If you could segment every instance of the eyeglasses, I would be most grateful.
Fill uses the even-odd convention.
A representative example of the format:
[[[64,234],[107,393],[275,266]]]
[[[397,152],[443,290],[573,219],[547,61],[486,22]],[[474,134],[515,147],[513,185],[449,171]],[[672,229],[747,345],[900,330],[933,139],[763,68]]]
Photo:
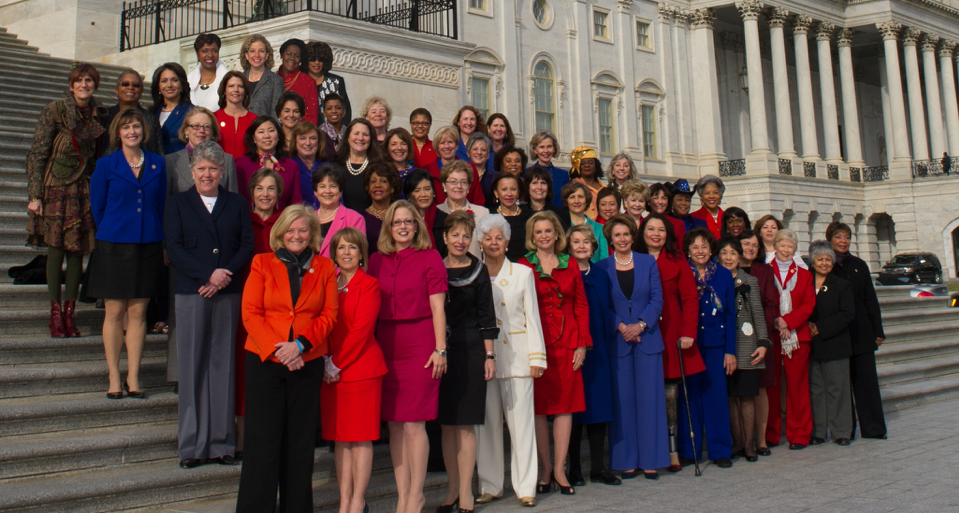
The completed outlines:
[[[198,132],[203,131],[207,132],[212,130],[212,125],[194,124],[188,125],[188,127],[193,130]]]
[[[469,182],[464,180],[462,181],[455,181],[449,180],[445,183],[451,187],[467,187],[469,184]]]
[[[142,87],[142,83],[138,82],[129,82],[125,81],[120,83],[120,86],[124,88],[133,88],[138,89]]]
[[[405,219],[407,220],[395,220],[392,222],[392,226],[397,228],[405,226],[412,226],[416,225],[415,220],[409,219]]]
[[[431,122],[410,122],[411,126],[416,127],[427,127],[431,126]]]

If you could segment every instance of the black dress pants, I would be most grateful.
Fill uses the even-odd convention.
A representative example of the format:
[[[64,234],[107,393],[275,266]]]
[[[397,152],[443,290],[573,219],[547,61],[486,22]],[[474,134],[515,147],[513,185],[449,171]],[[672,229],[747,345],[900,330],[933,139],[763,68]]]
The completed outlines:
[[[305,363],[303,368],[292,372],[284,365],[271,361],[262,362],[258,355],[246,351],[245,440],[244,455],[236,513],[274,513],[279,489],[279,513],[313,513],[312,479],[315,441],[318,419],[319,390],[322,382],[323,360],[319,358]]]
[[[875,353],[871,351],[850,356],[850,377],[854,402],[852,431],[849,436],[854,439],[857,417],[861,436],[867,438],[883,438],[886,434],[886,427],[885,423],[876,365]]]

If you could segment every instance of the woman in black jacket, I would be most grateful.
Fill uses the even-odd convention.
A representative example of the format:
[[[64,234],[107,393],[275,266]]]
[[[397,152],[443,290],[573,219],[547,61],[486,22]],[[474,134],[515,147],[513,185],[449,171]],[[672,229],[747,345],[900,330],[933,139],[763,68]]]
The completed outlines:
[[[885,339],[879,302],[867,264],[849,252],[851,240],[851,228],[844,223],[833,222],[827,227],[826,236],[836,255],[833,273],[851,282],[853,291],[856,315],[849,328],[852,344],[852,353],[850,357],[850,375],[854,406],[850,438],[855,438],[856,421],[858,416],[862,438],[886,439],[886,431],[875,358],[875,352]]]
[[[850,443],[852,411],[849,378],[849,358],[852,353],[852,342],[848,328],[855,318],[855,308],[852,284],[832,273],[835,254],[828,241],[818,240],[810,245],[809,255],[815,275],[816,306],[808,322],[812,338],[810,360],[810,392],[813,415],[813,432],[809,445],[818,445],[825,442],[827,427],[831,433],[834,442],[847,447]]]

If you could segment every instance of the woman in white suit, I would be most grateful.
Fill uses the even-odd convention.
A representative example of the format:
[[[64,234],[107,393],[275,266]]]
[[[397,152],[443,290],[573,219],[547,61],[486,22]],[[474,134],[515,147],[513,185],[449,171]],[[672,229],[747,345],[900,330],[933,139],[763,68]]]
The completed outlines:
[[[509,225],[503,215],[486,215],[478,220],[476,231],[492,283],[495,312],[500,333],[495,343],[496,377],[487,383],[486,424],[477,427],[477,460],[480,494],[475,503],[487,503],[503,496],[504,482],[504,443],[502,429],[504,414],[511,438],[511,475],[512,485],[523,507],[535,506],[537,463],[534,417],[533,379],[542,376],[547,366],[544,338],[539,313],[534,279],[531,268],[508,261],[505,256],[511,232]]]

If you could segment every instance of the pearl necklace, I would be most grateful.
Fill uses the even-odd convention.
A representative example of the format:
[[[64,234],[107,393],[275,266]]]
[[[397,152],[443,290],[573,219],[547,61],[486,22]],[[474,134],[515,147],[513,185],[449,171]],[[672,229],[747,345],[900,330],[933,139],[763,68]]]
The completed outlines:
[[[144,165],[145,161],[145,155],[142,151],[138,162],[134,164],[133,162],[127,161],[129,165],[132,169],[136,169],[141,167]]]
[[[359,169],[354,171],[352,162],[347,161],[347,167],[348,171],[354,176],[359,176],[366,168],[369,163],[369,159],[367,157]]]
[[[320,217],[320,220],[321,224],[327,221],[327,220],[331,220],[335,218],[337,211],[338,213],[338,208],[334,209],[333,213],[326,217],[327,218]]]
[[[624,267],[630,265],[633,261],[633,257],[632,253],[630,253],[630,257],[628,261],[626,262],[620,262],[616,257],[614,253],[614,259],[616,263],[617,264]]]
[[[520,215],[521,211],[518,207],[516,213],[509,213],[503,209],[503,206],[499,206],[497,209],[497,212],[502,215],[506,217],[511,217]]]

